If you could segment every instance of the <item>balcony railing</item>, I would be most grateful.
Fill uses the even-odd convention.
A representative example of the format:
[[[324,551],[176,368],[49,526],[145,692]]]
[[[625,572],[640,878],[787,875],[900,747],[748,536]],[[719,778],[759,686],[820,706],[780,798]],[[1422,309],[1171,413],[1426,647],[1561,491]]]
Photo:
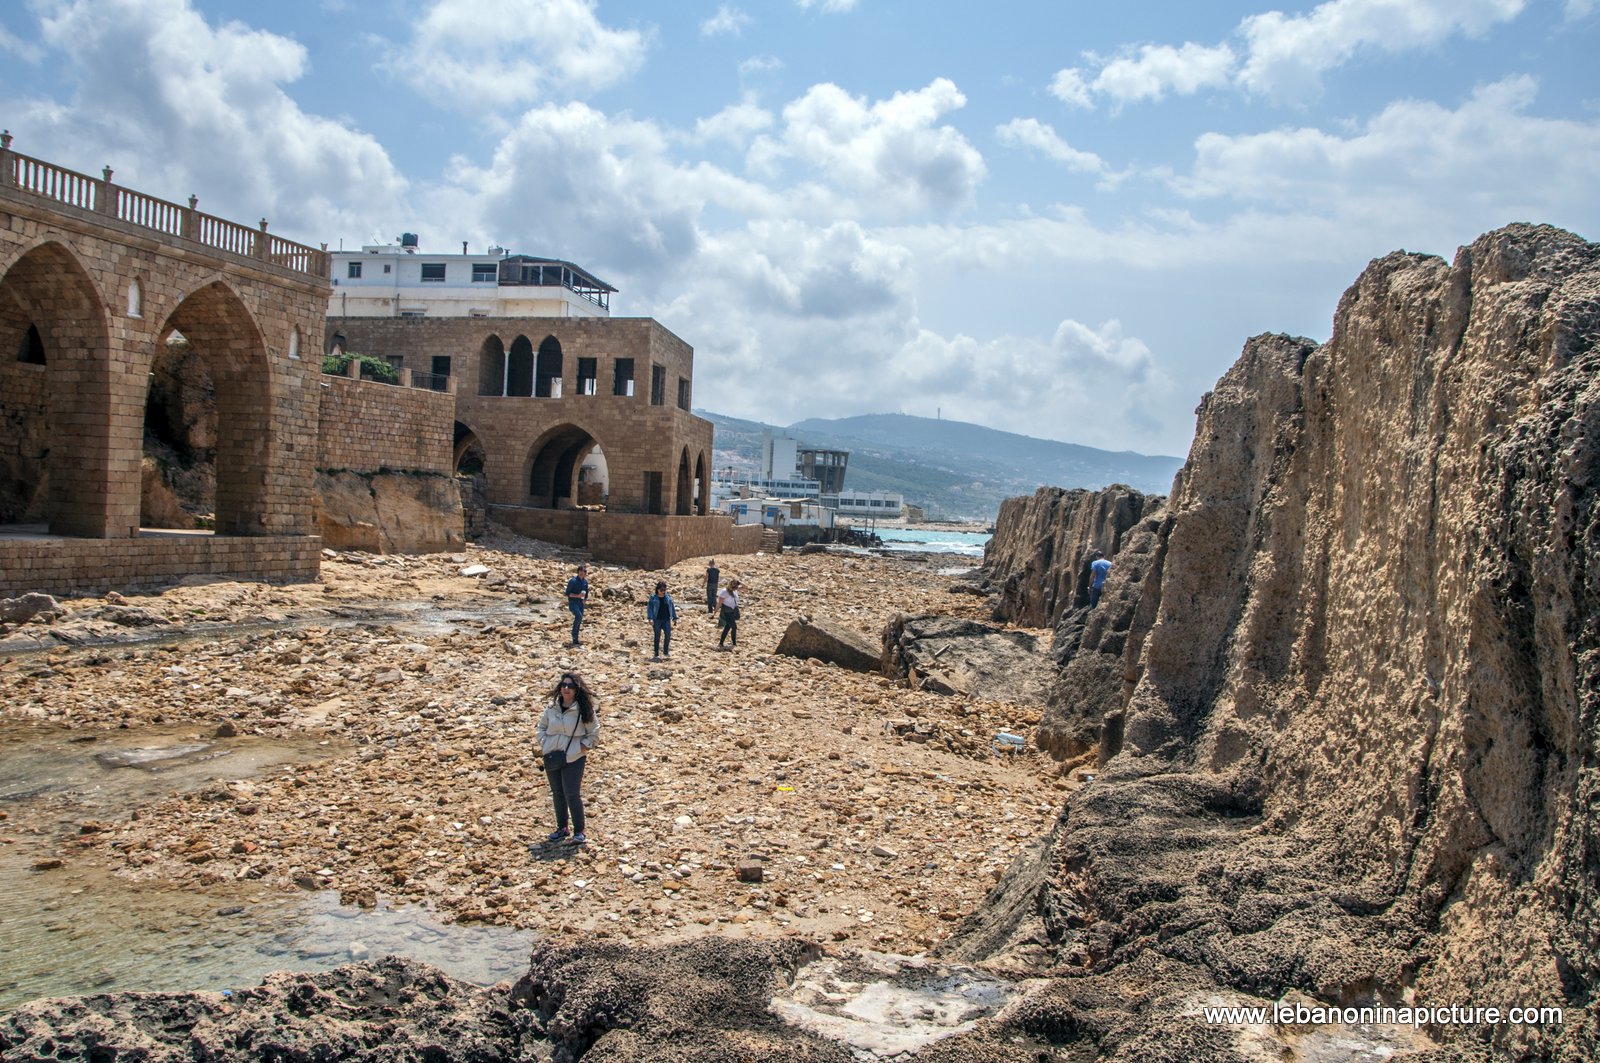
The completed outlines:
[[[197,211],[198,198],[191,196],[187,207],[113,184],[113,170],[107,166],[99,179],[11,151],[10,132],[0,133],[0,187],[12,188],[47,199],[238,256],[266,261],[292,271],[320,279],[329,278],[329,253],[268,234],[265,218],[256,229]]]

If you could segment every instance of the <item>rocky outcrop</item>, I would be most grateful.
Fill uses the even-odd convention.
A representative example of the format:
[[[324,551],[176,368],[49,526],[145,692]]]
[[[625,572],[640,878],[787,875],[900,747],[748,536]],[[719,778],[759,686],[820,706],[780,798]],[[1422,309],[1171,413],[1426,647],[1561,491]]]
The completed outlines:
[[[333,548],[361,550],[378,553],[429,553],[461,549],[464,544],[460,489],[453,478],[440,475],[388,472],[362,474],[348,471],[317,472],[316,487],[320,533],[326,545]]]
[[[1114,560],[1126,534],[1163,503],[1161,496],[1148,496],[1122,484],[1095,491],[1041,487],[1034,495],[1008,499],[1002,503],[993,536],[985,549],[983,572],[989,584],[999,588],[1000,597],[993,619],[1033,627],[1053,627],[1064,612],[1088,606],[1088,566],[1096,549]]]
[[[858,672],[879,672],[881,665],[881,650],[862,635],[846,627],[823,620],[799,618],[790,623],[775,651],[780,654],[803,658],[814,658]]]
[[[1600,629],[1595,622],[1600,521],[1594,488],[1600,476],[1600,248],[1550,227],[1515,226],[1481,237],[1450,262],[1402,252],[1374,261],[1340,302],[1329,343],[1258,336],[1202,404],[1194,446],[1173,495],[1110,685],[1138,679],[1127,697],[1120,749],[1089,789],[1070,800],[1042,882],[1033,886],[1056,963],[1148,984],[1153,967],[1182,969],[1181,979],[1270,998],[1301,991],[1326,1001],[1397,1000],[1564,1008],[1564,1024],[1431,1026],[1432,1034],[1475,1055],[1485,1044],[1497,1058],[1594,1058],[1600,957],[1600,776],[1594,767],[1600,730]],[[1147,1058],[1100,1042],[1112,1058]]]
[[[11,1061],[138,1059],[156,1062],[203,1059],[224,1063],[273,1060],[429,1061],[445,1059],[489,1063],[535,1058],[541,1045],[549,1059],[549,1045],[532,1013],[512,1014],[503,993],[451,979],[425,964],[390,957],[380,962],[353,964],[322,974],[272,974],[260,987],[219,993],[125,994],[36,1001],[0,1018],[0,1058]]]
[[[895,616],[884,631],[883,670],[888,676],[909,681],[915,687],[943,694],[961,694],[1026,705],[1043,703],[1053,672],[1049,657],[1031,634],[1009,631],[973,621],[941,616]]]

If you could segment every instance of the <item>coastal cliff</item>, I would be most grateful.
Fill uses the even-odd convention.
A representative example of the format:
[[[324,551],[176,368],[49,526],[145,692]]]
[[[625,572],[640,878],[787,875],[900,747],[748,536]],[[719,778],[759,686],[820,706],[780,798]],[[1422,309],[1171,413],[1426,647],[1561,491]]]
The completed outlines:
[[[1450,262],[1402,251],[1374,261],[1340,301],[1329,343],[1257,336],[1202,404],[1195,441],[1153,545],[1121,652],[1097,692],[1120,732],[1095,783],[1072,799],[1035,874],[1015,874],[1010,889],[1035,895],[1056,961],[1113,981],[1134,968],[1165,970],[1172,986],[1220,987],[1274,1000],[1297,990],[1324,1000],[1563,1007],[1564,1024],[1441,1026],[1431,1031],[1449,1044],[1511,1058],[1594,1059],[1600,947],[1595,599],[1600,469],[1600,247],[1557,229],[1517,225],[1482,236]],[[1040,928],[1018,917],[1014,938],[1037,943]],[[980,934],[990,955],[1004,954],[991,924]]]

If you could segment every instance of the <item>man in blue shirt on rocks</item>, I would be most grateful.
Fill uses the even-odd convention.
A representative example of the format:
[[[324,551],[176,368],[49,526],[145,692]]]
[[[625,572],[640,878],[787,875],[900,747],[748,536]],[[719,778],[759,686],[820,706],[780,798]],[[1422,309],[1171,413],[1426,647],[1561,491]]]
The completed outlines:
[[[571,646],[580,646],[580,633],[589,586],[586,576],[587,568],[585,564],[580,564],[574,577],[569,580],[566,586],[567,605],[574,617],[571,630]]]
[[[1092,553],[1093,559],[1090,566],[1089,607],[1092,609],[1096,607],[1101,596],[1105,581],[1112,567],[1112,562],[1106,559],[1102,551],[1097,550]]]

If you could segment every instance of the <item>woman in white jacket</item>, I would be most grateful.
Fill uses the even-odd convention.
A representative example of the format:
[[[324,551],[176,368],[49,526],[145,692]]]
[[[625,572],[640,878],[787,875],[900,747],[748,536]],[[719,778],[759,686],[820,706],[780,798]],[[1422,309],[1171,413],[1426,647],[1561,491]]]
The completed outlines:
[[[548,836],[546,844],[564,841],[577,845],[586,844],[584,805],[581,796],[581,785],[588,752],[598,739],[599,727],[592,694],[580,676],[567,671],[562,676],[537,724],[537,733],[556,816],[557,829]],[[569,812],[572,832],[569,840]]]

